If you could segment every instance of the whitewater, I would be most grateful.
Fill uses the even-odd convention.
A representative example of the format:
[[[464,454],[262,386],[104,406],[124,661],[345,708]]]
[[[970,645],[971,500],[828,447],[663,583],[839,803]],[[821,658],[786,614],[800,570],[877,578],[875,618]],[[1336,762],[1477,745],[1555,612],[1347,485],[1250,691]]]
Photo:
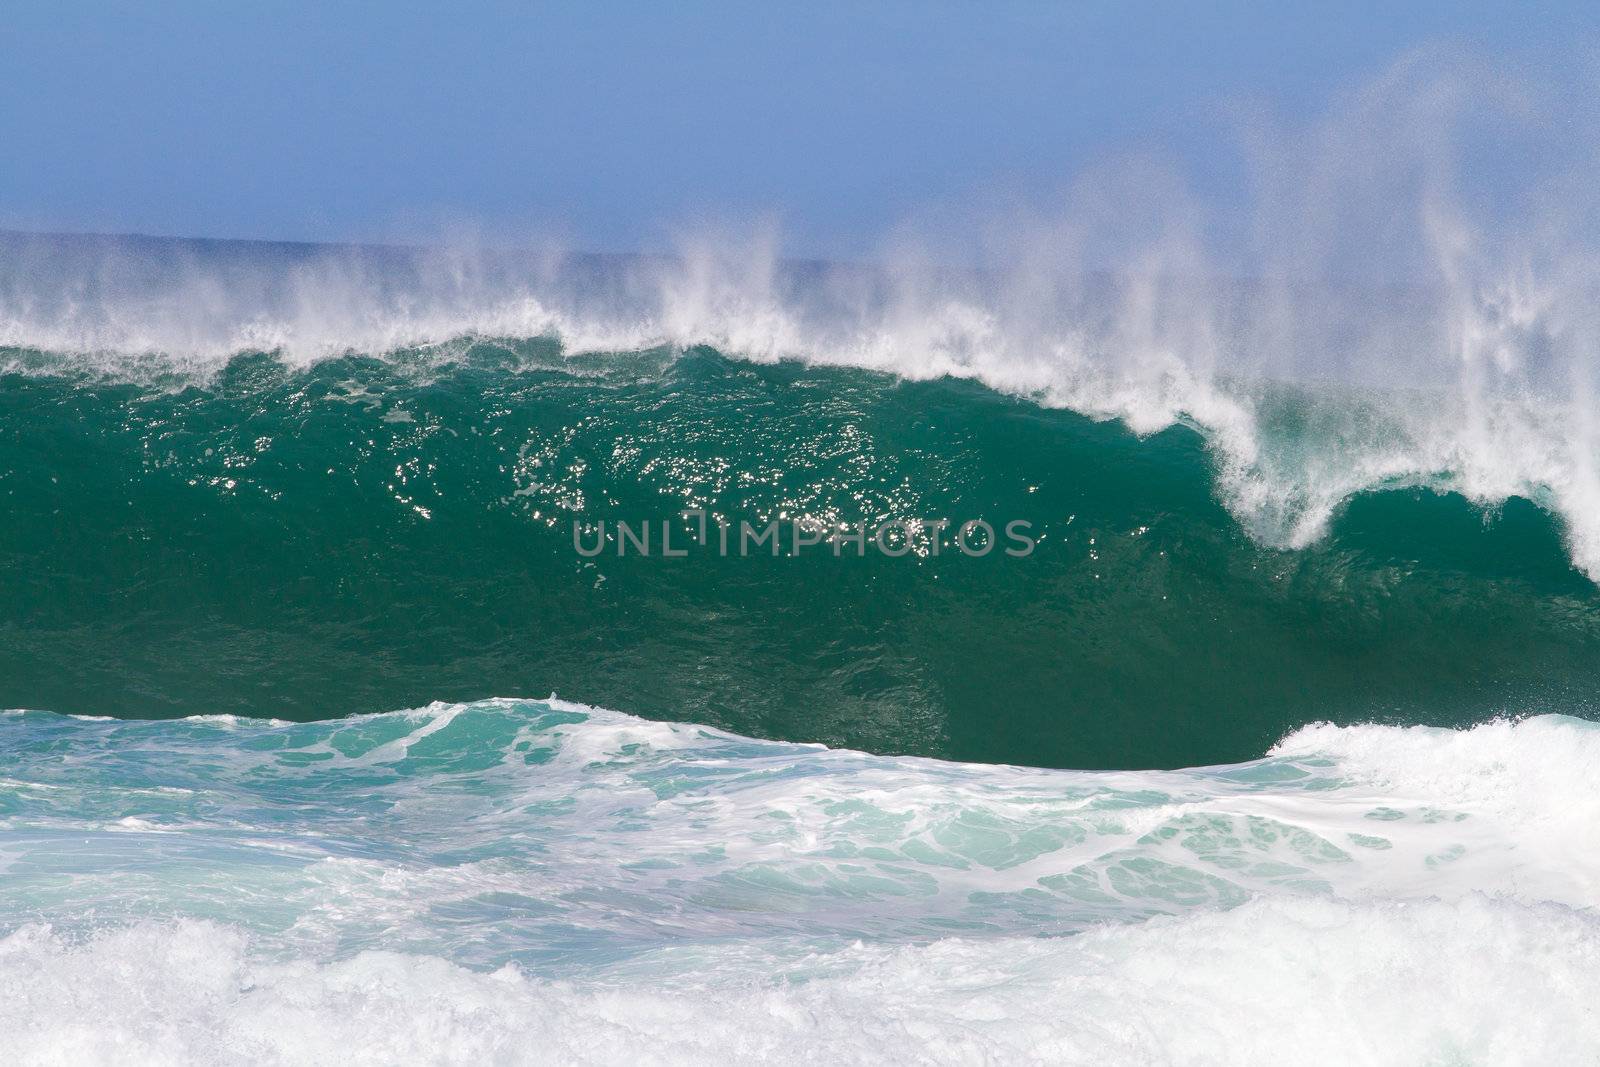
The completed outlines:
[[[0,1045],[13,1062],[605,1062],[796,1061],[827,1055],[842,1062],[1485,1063],[1581,1062],[1600,1042],[1600,925],[1593,912],[1600,873],[1593,851],[1600,728],[1551,715],[1455,729],[1306,726],[1251,763],[1168,772],[1067,772],[894,757],[746,738],[695,725],[656,722],[554,700],[488,701],[304,724],[216,717],[141,723],[15,711],[0,721],[0,904],[15,923],[0,944]]]

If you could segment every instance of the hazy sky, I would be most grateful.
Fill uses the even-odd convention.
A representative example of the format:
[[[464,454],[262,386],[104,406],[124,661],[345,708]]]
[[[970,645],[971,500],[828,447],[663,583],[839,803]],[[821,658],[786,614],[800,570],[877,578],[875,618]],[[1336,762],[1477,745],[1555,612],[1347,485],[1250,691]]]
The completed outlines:
[[[471,227],[492,238],[553,235],[596,250],[659,247],[667,229],[769,214],[780,220],[794,252],[850,256],[902,218],[1004,189],[1050,187],[1107,152],[1146,149],[1174,157],[1204,186],[1227,187],[1226,118],[1243,101],[1291,118],[1316,113],[1335,89],[1359,81],[1418,44],[1452,40],[1526,66],[1600,36],[1600,17],[1581,4],[1275,3],[438,3],[216,2],[76,3],[7,1],[0,24],[0,227],[305,239],[415,239]]]

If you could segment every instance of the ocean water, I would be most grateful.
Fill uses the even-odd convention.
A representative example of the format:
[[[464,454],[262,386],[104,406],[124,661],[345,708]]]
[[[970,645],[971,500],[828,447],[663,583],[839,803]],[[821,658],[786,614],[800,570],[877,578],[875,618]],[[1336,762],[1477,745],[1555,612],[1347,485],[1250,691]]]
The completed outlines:
[[[533,268],[508,255],[10,235],[0,277],[0,704],[0,815],[0,1056],[15,1062],[730,1062],[1532,1064],[1589,1062],[1600,1052],[1600,798],[1600,488],[1584,314],[1557,300],[1508,302],[1488,277],[1458,289],[1388,290],[1330,301],[1241,283],[1106,276],[1040,288],[989,275],[897,278],[813,264],[571,257]],[[684,514],[812,531],[923,520],[904,554],[795,543],[727,555]],[[957,527],[1026,523],[1031,552],[962,552]],[[617,524],[654,529],[655,552],[628,545]]]

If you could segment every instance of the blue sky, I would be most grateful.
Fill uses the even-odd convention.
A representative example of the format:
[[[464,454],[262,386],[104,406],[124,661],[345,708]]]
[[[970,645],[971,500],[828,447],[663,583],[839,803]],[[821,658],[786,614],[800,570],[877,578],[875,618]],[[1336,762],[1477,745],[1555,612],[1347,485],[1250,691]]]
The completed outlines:
[[[582,247],[612,250],[660,247],[671,228],[764,216],[778,218],[794,252],[855,255],[900,219],[1002,188],[1049,188],[1109,152],[1150,149],[1177,160],[1203,189],[1230,184],[1225,119],[1243,101],[1291,119],[1316,114],[1335,90],[1368,77],[1408,49],[1430,42],[1460,42],[1512,66],[1539,67],[1599,36],[1600,18],[1576,4],[1278,3],[862,4],[658,3],[40,3],[8,2],[0,18],[0,227],[294,239],[411,240],[467,228],[492,238],[555,236]]]

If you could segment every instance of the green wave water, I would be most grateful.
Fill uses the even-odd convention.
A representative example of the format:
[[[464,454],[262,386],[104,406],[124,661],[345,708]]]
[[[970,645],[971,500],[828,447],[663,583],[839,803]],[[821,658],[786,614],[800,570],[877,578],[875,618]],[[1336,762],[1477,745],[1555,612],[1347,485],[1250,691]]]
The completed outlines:
[[[1254,758],[1294,727],[1317,720],[1468,725],[1507,712],[1585,712],[1600,684],[1600,590],[1570,562],[1560,521],[1519,496],[1488,510],[1456,494],[1403,486],[1347,499],[1320,540],[1294,550],[1262,544],[1218,501],[1218,457],[1203,434],[1182,424],[1148,435],[952,379],[910,382],[867,370],[737,361],[705,347],[572,357],[555,342],[466,340],[447,346],[294,365],[271,353],[240,354],[210,377],[105,375],[38,350],[0,351],[0,590],[0,706],[140,718],[226,713],[303,720],[494,696],[562,697],[664,720],[702,722],[746,735],[961,760],[1086,768],[1187,767]],[[577,553],[572,526],[669,521],[687,536],[686,508],[737,521],[881,522],[886,519],[1026,520],[1039,542],[1031,555],[969,557],[952,548],[897,558],[820,550],[729,558],[691,542],[685,557]],[[1281,401],[1286,436],[1318,411],[1308,394]]]

